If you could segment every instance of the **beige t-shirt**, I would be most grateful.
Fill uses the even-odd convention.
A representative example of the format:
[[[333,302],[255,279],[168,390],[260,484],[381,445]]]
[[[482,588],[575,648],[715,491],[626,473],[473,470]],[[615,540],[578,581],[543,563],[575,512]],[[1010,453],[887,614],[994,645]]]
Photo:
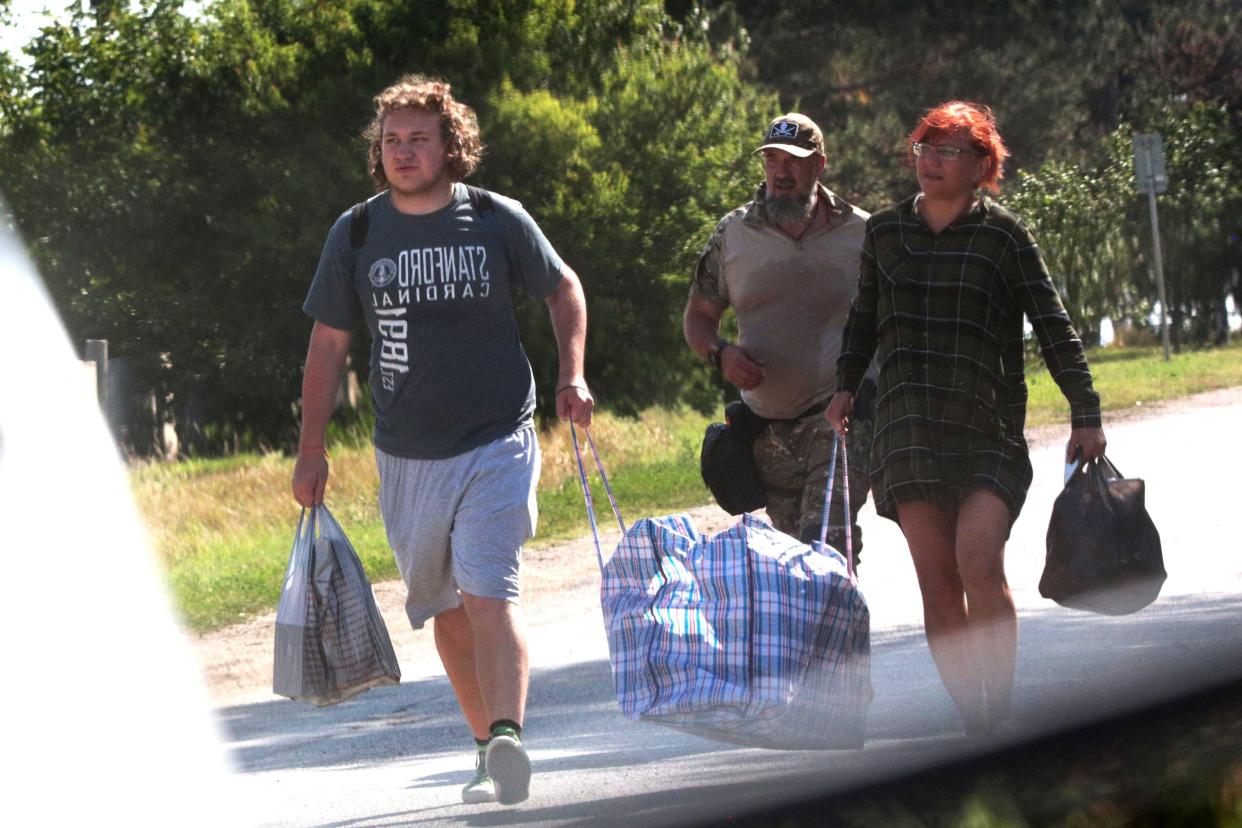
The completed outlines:
[[[830,396],[835,388],[837,359],[840,353],[842,332],[857,287],[860,257],[867,213],[846,203],[819,184],[820,209],[829,208],[827,224],[820,222],[797,242],[766,221],[761,189],[755,200],[724,216],[700,256],[691,287],[691,295],[702,297],[724,307],[733,307],[738,322],[740,347],[763,365],[766,379],[756,388],[741,393],[746,404],[762,417],[789,420]]]

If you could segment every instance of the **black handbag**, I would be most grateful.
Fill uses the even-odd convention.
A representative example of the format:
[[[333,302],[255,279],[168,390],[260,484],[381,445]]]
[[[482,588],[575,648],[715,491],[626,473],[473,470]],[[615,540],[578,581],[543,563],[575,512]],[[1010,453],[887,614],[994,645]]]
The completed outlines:
[[[1146,509],[1144,480],[1125,478],[1105,456],[1072,474],[1054,503],[1046,540],[1046,564],[1039,583],[1039,594],[1064,606],[1107,615],[1122,615],[1136,612],[1155,600],[1166,577],[1159,534]]]
[[[741,401],[735,401],[726,406],[725,423],[712,423],[707,426],[701,451],[700,463],[703,480],[722,509],[733,516],[766,506],[766,499],[753,453],[754,438],[767,421],[752,411]]]

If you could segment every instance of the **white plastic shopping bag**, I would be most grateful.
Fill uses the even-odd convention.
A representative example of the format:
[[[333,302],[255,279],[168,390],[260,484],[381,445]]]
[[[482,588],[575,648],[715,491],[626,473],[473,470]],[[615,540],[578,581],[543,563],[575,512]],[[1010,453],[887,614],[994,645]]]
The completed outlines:
[[[324,505],[313,508],[307,520],[305,509],[299,521],[277,612],[273,688],[276,694],[322,706],[338,703],[372,687],[398,683],[401,677],[397,659],[360,560],[341,528]]]

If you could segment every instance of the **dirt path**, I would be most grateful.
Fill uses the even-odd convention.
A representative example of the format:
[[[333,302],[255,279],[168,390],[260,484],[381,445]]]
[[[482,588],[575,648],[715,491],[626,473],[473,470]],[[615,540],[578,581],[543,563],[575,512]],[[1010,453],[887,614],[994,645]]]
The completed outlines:
[[[523,605],[532,638],[541,630],[583,620],[599,624],[599,571],[592,539],[587,537],[525,551],[523,563]],[[201,664],[210,697],[218,707],[277,699],[271,691],[275,611],[192,639],[192,645]],[[404,613],[404,585],[400,580],[375,583],[372,588],[396,650],[404,679],[441,674],[438,658],[435,654],[430,625],[418,632],[411,629]],[[717,532],[736,520],[713,504],[689,510],[700,531]],[[613,549],[620,538],[615,524],[601,535],[604,550]]]
[[[598,599],[599,573],[592,539],[588,537],[526,551],[523,564],[523,600],[532,646],[532,664],[539,665],[542,657],[569,659],[578,652],[605,652]],[[275,616],[273,612],[209,634],[193,637],[191,643],[201,663],[210,698],[220,706],[276,700],[270,689]],[[404,589],[400,580],[374,584],[374,592],[396,650],[405,679],[441,674],[429,627],[417,632],[411,630],[403,612]],[[1105,425],[1139,417],[1155,416],[1178,407],[1199,407],[1232,404],[1242,401],[1242,386],[1106,414]],[[688,510],[699,530],[712,534],[730,525],[736,520],[712,504]],[[1063,426],[1029,429],[1026,436],[1033,447],[1066,439],[1069,430]],[[606,553],[615,546],[620,536],[614,523],[601,539]]]

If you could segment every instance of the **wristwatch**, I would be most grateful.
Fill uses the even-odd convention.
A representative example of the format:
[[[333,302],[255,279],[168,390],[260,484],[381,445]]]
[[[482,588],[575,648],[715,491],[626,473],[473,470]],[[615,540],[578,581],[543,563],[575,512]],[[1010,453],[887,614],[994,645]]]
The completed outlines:
[[[721,356],[724,348],[732,344],[723,339],[718,339],[712,346],[707,355],[707,361],[711,367],[717,371],[721,371]]]

